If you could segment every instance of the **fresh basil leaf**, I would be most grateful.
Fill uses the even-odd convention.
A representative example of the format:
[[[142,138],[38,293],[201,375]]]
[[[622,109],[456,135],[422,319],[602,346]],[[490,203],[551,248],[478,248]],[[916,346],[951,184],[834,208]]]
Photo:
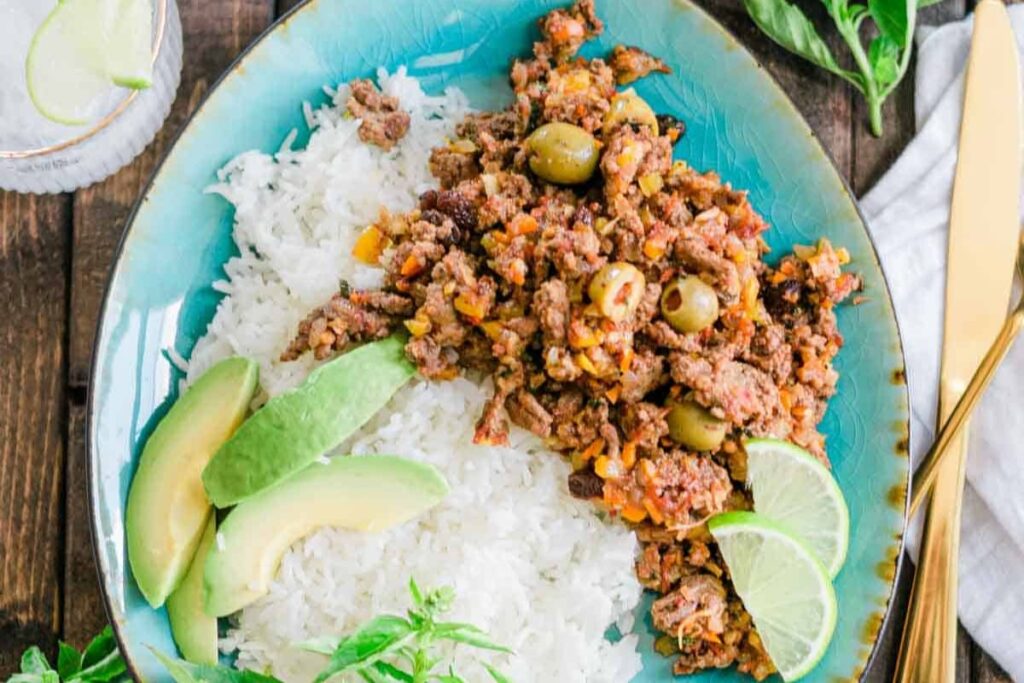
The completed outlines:
[[[32,646],[23,653],[20,664],[22,673],[29,674],[42,674],[53,670],[46,657],[42,652],[40,648],[36,646]]]
[[[35,673],[15,673],[7,679],[7,683],[40,683],[43,679],[43,674]]]
[[[868,58],[878,84],[883,88],[895,82],[899,77],[900,48],[888,36],[880,35],[870,42]]]
[[[855,4],[846,8],[845,17],[845,21],[855,29],[857,29],[862,21],[869,15],[869,12],[867,6],[860,4]]]
[[[916,0],[868,0],[868,8],[882,35],[890,39],[900,48],[907,47],[912,37],[910,33],[913,24],[913,16],[916,11]]]
[[[80,681],[84,683],[105,683],[121,676],[127,669],[127,665],[116,648],[103,658],[82,670],[68,681]]]
[[[57,671],[61,679],[67,680],[73,677],[81,671],[83,656],[78,650],[62,641],[58,641],[58,649]]]
[[[88,668],[107,657],[112,652],[117,651],[117,644],[113,634],[112,628],[108,625],[105,629],[90,642],[83,652],[81,666],[83,670]]]
[[[447,640],[459,643],[463,643],[478,648],[507,653],[512,653],[511,649],[495,643],[489,639],[486,633],[480,629],[470,624],[452,623],[443,623],[435,626],[434,634],[437,639]]]
[[[800,9],[785,0],[743,0],[748,13],[761,30],[777,43],[791,52],[823,68],[840,75],[845,75],[829,47],[820,36],[812,23]]]
[[[433,618],[449,610],[455,599],[455,593],[453,588],[446,586],[429,591],[424,598],[423,611],[428,618]]]
[[[488,672],[495,683],[512,683],[512,680],[497,669],[486,663],[482,663],[482,665]]]
[[[399,648],[413,633],[412,625],[405,619],[396,616],[382,615],[371,620],[352,635],[342,640],[333,654],[327,667],[317,677],[313,683],[320,683],[343,671],[350,670],[358,666],[370,664],[378,658],[392,650]]]
[[[414,676],[387,662],[378,661],[373,664],[372,668],[379,673],[385,676],[403,683],[414,683]]]
[[[283,683],[278,679],[271,676],[266,676],[250,670],[240,670],[225,666],[219,666],[198,665],[170,657],[151,647],[153,654],[167,670],[176,683]]]
[[[409,585],[409,590],[412,596],[414,605],[417,607],[422,607],[424,603],[424,598],[422,592],[419,587],[414,578],[410,578]]]
[[[306,651],[313,652],[330,656],[334,653],[341,641],[341,638],[330,636],[323,636],[294,644],[298,648]]]

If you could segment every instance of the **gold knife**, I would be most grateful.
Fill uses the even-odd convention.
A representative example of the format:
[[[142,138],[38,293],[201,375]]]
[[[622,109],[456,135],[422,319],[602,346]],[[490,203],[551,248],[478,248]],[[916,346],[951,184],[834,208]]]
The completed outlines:
[[[945,422],[1003,323],[1008,311],[1019,229],[1019,196],[1021,176],[1021,107],[1017,49],[1006,8],[999,0],[981,0],[975,11],[973,39],[966,74],[964,106],[950,220],[939,418]],[[919,559],[894,679],[902,683],[953,683],[955,675],[959,532],[968,435],[966,427],[938,471],[926,515]]]

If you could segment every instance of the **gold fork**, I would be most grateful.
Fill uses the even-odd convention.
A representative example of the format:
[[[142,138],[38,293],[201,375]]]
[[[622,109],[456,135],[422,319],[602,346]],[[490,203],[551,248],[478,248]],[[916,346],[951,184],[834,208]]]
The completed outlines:
[[[944,459],[949,449],[964,426],[1024,324],[1024,289],[1022,291],[1017,304],[1004,323],[999,333],[980,364],[949,418],[942,427],[934,443],[914,475],[912,486],[910,512],[913,516],[927,495],[935,479],[938,467]],[[1016,265],[1019,277],[1024,282],[1024,234],[1022,232]]]

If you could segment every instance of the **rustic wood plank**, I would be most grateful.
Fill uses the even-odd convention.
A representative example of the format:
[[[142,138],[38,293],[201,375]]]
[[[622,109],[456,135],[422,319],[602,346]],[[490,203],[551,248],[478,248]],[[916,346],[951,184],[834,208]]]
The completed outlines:
[[[246,45],[269,25],[274,11],[274,0],[222,0],[215,2],[200,0],[179,0],[186,47],[186,57],[182,80],[170,117],[154,141],[141,156],[112,177],[76,194],[74,206],[74,258],[72,270],[72,319],[70,323],[70,384],[76,388],[87,385],[94,332],[106,278],[128,214],[164,151],[212,84]]]
[[[275,17],[279,17],[286,13],[296,6],[305,1],[303,0],[276,0],[275,7]]]
[[[63,580],[65,594],[61,638],[77,647],[82,647],[106,625],[107,619],[99,586],[91,538],[86,460],[86,407],[82,401],[83,395],[75,394],[68,403],[66,490],[65,546],[66,550]]]
[[[0,681],[15,669],[20,653],[34,643],[52,652],[60,630],[62,549],[62,502],[64,459],[65,352],[69,241],[69,199],[64,196],[35,197],[0,192],[0,321],[0,408]]]
[[[1013,683],[1012,678],[978,645],[974,643],[970,654],[970,658],[972,666],[972,683]]]
[[[863,98],[858,94],[854,99],[853,144],[854,167],[850,183],[859,197],[867,192],[871,187],[891,165],[903,150],[915,132],[913,76],[916,62],[912,60],[906,77],[888,99],[883,108],[884,134],[879,139],[872,135],[867,124],[867,111]],[[918,20],[920,25],[938,25],[964,17],[967,8],[965,0],[945,0],[921,11]]]

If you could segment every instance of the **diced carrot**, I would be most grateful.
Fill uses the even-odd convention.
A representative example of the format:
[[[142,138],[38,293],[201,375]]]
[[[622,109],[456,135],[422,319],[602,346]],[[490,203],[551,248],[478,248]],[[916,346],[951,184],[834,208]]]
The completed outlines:
[[[380,230],[375,225],[371,225],[364,230],[356,241],[352,251],[352,256],[362,263],[369,265],[378,265],[382,254],[384,250],[388,245],[389,241]]]
[[[414,319],[405,320],[404,324],[412,336],[418,338],[427,334],[431,329],[431,323],[427,320],[412,318]]]
[[[625,520],[634,523],[642,522],[646,518],[648,513],[646,509],[630,504],[629,504],[621,510],[621,515]]]
[[[779,390],[779,394],[780,402],[782,406],[787,412],[791,410],[792,404],[792,394],[787,388],[783,388]]]
[[[644,508],[651,518],[654,523],[659,525],[664,523],[664,517],[653,502],[646,498],[643,501]]]
[[[627,469],[631,469],[634,465],[636,461],[636,443],[631,440],[630,441],[626,441],[622,449],[621,458],[623,464]]]
[[[509,280],[515,285],[520,286],[524,284],[527,270],[526,264],[521,259],[517,259],[510,264],[510,275]]]
[[[620,372],[625,372],[629,370],[633,361],[635,354],[632,348],[626,348],[621,357],[619,366]]]
[[[501,323],[497,321],[487,321],[480,324],[480,327],[486,336],[493,341],[495,341],[500,337],[503,327]]]
[[[538,228],[538,222],[534,217],[528,214],[518,214],[509,223],[507,229],[508,233],[513,236],[525,235],[535,232]]]
[[[600,454],[603,450],[605,446],[605,439],[599,438],[593,441],[580,455],[583,461],[586,462]]]
[[[666,250],[666,246],[662,240],[658,239],[647,239],[644,244],[643,251],[645,255],[652,260],[656,260],[662,257]]]
[[[568,334],[569,346],[575,349],[584,349],[596,346],[601,343],[601,336],[577,319],[570,323]]]
[[[649,481],[654,481],[656,474],[656,468],[652,461],[647,458],[640,460],[640,466],[643,476]]]
[[[463,293],[456,297],[453,303],[454,308],[461,313],[472,319],[481,320],[486,313],[484,303],[480,298],[467,293]]]
[[[574,19],[567,19],[557,27],[557,29],[551,34],[555,42],[564,43],[573,38],[583,37],[585,34],[585,30],[582,24],[578,21]]]
[[[576,365],[588,373],[594,376],[599,376],[600,374],[589,357],[587,357],[584,353],[580,352],[574,358]]]
[[[606,391],[605,395],[611,403],[615,404],[618,400],[622,390],[622,385],[616,385]]]
[[[424,265],[420,261],[415,255],[410,254],[403,263],[400,269],[400,274],[405,277],[410,277],[416,275],[424,269]]]
[[[594,470],[597,475],[603,479],[616,478],[616,463],[607,456],[601,454],[595,461],[594,466]]]

